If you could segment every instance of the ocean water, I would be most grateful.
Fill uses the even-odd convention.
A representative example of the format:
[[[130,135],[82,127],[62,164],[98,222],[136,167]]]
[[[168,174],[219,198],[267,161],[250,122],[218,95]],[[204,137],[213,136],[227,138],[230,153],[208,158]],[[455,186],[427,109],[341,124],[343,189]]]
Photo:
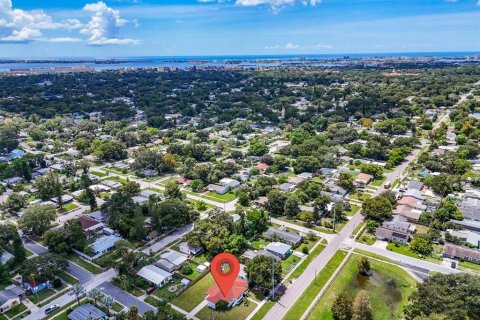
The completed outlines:
[[[305,64],[323,66],[336,66],[335,60],[347,58],[352,59],[410,57],[435,57],[442,60],[448,61],[454,59],[463,58],[469,56],[479,56],[480,52],[411,52],[407,53],[372,53],[338,54],[274,55],[215,56],[174,56],[116,57],[98,58],[86,57],[64,58],[60,57],[56,58],[33,58],[29,59],[17,58],[6,58],[0,59],[0,71],[10,71],[10,69],[27,68],[69,66],[77,66],[84,65],[92,67],[99,71],[104,70],[126,68],[144,68],[164,66],[165,67],[176,67],[181,69],[196,66],[224,66],[228,65],[235,66],[268,66],[291,65]]]

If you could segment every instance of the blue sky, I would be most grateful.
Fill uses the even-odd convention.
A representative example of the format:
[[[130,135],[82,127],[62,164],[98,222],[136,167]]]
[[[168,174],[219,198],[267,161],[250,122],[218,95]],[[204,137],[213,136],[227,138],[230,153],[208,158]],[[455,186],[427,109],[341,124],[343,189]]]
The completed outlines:
[[[0,0],[0,57],[70,57],[159,56],[194,55],[295,54],[365,53],[401,52],[480,51],[480,0],[270,0],[105,0],[100,2],[76,0]]]

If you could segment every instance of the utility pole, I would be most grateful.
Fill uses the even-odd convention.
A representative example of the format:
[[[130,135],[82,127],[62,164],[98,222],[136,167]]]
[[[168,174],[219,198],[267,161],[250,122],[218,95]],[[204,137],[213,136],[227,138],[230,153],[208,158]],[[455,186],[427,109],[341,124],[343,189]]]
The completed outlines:
[[[335,204],[333,207],[333,214],[334,212],[333,217],[333,233],[335,233],[335,229],[336,217],[336,213]]]
[[[275,269],[275,259],[272,258],[272,300],[274,300],[275,296],[275,275],[274,277]]]

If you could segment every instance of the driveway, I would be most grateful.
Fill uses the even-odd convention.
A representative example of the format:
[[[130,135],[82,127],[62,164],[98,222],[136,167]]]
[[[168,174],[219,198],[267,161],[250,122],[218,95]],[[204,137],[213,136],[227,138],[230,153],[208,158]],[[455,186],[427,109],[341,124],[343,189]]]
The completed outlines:
[[[133,306],[137,307],[139,311],[139,314],[143,315],[145,312],[150,311],[156,312],[156,308],[150,305],[130,294],[115,286],[109,280],[99,285],[97,288],[103,291],[112,297],[117,301],[123,305],[129,308]]]

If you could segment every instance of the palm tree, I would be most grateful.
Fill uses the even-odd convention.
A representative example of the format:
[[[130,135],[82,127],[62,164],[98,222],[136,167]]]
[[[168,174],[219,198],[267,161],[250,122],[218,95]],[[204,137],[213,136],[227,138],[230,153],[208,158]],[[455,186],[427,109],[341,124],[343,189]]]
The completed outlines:
[[[104,295],[99,289],[93,288],[95,289],[93,289],[87,293],[88,297],[92,298],[94,300],[94,304],[97,304],[97,301],[100,301]]]
[[[85,291],[84,287],[80,284],[78,283],[74,285],[73,285],[71,289],[71,293],[74,295],[75,295],[78,305],[80,305],[80,298],[84,295]]]
[[[102,304],[107,308],[107,312],[109,317],[110,317],[110,309],[113,305],[114,304],[114,300],[111,296],[103,294],[103,297],[101,299]]]

